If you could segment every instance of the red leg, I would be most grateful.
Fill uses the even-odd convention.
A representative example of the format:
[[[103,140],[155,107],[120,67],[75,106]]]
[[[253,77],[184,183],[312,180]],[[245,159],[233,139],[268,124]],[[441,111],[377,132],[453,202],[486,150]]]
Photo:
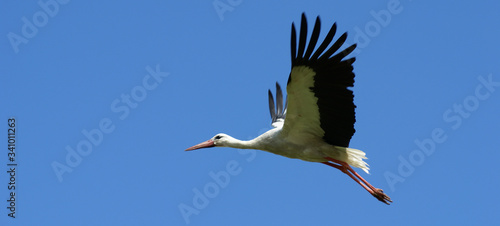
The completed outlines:
[[[369,187],[374,191],[378,189],[373,186],[356,172],[350,166],[350,165],[346,163],[329,157],[325,157],[325,159],[326,159],[333,162],[343,166],[344,167],[348,170],[358,178]]]
[[[338,169],[343,172],[349,176],[364,188],[370,193],[372,194],[374,193],[372,189],[368,187],[364,184],[362,183],[348,171],[345,167],[336,165],[332,164],[334,163],[326,162],[322,162],[322,163],[333,167]]]
[[[378,199],[378,200],[387,204],[392,201],[389,196],[388,196],[384,193],[382,189],[379,189],[374,187],[356,172],[346,163],[329,157],[325,157],[325,159],[333,162],[340,165],[336,165],[332,163],[328,162],[321,162],[324,164],[331,166],[340,170],[349,176],[364,188],[371,194]]]

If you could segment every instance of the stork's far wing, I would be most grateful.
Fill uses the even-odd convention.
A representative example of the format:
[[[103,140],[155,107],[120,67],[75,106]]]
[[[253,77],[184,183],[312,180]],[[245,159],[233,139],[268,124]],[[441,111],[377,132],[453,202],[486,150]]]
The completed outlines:
[[[277,127],[281,127],[283,124],[286,115],[287,107],[287,100],[284,107],[283,106],[283,96],[282,91],[280,86],[277,82],[276,85],[276,106],[275,108],[274,99],[271,90],[268,90],[269,107],[272,121],[272,126],[276,128]]]
[[[353,92],[347,87],[352,87],[354,83],[354,76],[352,64],[356,58],[342,59],[355,49],[355,44],[333,55],[342,46],[346,39],[347,33],[342,35],[326,50],[335,35],[336,29],[336,24],[333,25],[324,40],[318,48],[314,51],[319,36],[321,23],[318,16],[316,20],[309,43],[306,50],[307,28],[306,16],[302,13],[299,42],[297,52],[296,34],[295,27],[292,22],[291,45],[292,67],[287,86],[288,106],[286,118],[283,128],[283,134],[291,140],[316,139],[320,138],[332,145],[348,147],[350,140],[354,133],[355,113],[355,106],[353,102]]]

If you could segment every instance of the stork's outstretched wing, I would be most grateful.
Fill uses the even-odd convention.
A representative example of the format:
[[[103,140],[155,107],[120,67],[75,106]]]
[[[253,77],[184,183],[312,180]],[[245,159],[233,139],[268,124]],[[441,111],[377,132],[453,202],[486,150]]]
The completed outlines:
[[[354,82],[354,76],[352,64],[356,58],[342,59],[355,49],[355,44],[335,54],[346,40],[347,32],[342,35],[327,49],[336,32],[336,24],[333,25],[324,40],[318,48],[314,51],[319,36],[321,23],[318,16],[316,20],[309,43],[306,50],[307,28],[306,16],[302,15],[297,52],[296,31],[292,22],[291,45],[291,53],[292,67],[287,86],[288,106],[285,122],[283,128],[283,135],[290,140],[296,140],[321,138],[329,144],[348,148],[350,140],[354,133],[355,113],[355,106],[353,102],[353,92],[347,87],[352,87]]]

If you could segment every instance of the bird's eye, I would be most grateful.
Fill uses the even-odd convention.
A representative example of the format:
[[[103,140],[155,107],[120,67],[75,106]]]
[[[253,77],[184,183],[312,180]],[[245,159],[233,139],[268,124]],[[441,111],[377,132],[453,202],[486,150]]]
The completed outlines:
[[[216,135],[214,139],[218,140],[219,139],[223,137],[221,135],[217,135],[217,137]]]

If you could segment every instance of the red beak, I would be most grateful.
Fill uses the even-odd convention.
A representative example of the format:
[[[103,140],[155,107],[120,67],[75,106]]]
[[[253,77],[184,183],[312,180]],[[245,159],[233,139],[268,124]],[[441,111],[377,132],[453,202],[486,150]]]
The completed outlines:
[[[211,139],[206,141],[191,147],[186,149],[185,151],[189,151],[198,149],[205,148],[215,147],[214,141]]]

